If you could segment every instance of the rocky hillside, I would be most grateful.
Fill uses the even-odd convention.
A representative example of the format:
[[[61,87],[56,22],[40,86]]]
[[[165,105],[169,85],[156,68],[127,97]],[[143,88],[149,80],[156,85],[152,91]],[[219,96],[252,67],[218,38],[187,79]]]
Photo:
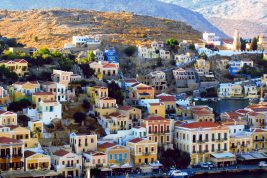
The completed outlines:
[[[250,37],[260,34],[258,33],[263,33],[267,34],[267,0],[208,0],[159,0],[161,1],[179,5],[200,13],[204,15],[210,22],[230,36],[233,36],[233,28],[239,29],[242,35],[246,37]]]
[[[81,10],[32,10],[28,11],[0,11],[0,32],[2,36],[19,38],[19,42],[26,44],[28,46],[47,47],[54,48],[63,47],[64,43],[70,42],[73,35],[79,35],[102,34],[108,42],[118,42],[128,44],[135,44],[148,43],[155,39],[159,39],[164,40],[171,37],[179,39],[189,39],[196,40],[200,38],[200,33],[184,23],[165,19],[160,19],[152,17],[136,15],[122,12],[122,13],[101,12]]]
[[[165,3],[157,0],[37,0],[1,0],[0,9],[19,10],[41,9],[56,8],[73,9],[94,10],[108,12],[122,12],[120,11],[132,12],[136,14],[170,19],[184,22],[192,26],[196,29],[200,31],[213,31],[220,35],[224,36],[225,34],[223,33],[204,18],[201,14],[174,4]]]

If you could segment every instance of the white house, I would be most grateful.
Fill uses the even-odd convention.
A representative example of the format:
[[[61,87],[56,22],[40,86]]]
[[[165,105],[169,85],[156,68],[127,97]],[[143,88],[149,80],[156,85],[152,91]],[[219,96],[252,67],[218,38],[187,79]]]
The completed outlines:
[[[218,36],[217,37],[215,33],[210,33],[204,32],[203,35],[203,41],[209,44],[215,45],[216,46],[220,46],[221,44],[220,38]]]
[[[58,83],[54,82],[46,82],[42,84],[42,88],[44,92],[51,92],[56,96],[56,100],[60,102],[64,102],[67,101],[67,93],[68,93],[65,85],[63,84]]]
[[[61,106],[60,102],[54,101],[42,101],[38,103],[37,110],[39,117],[39,119],[43,121],[43,123],[47,125],[50,124],[53,119],[61,119],[62,117],[62,104]]]
[[[60,174],[64,177],[77,177],[81,176],[82,170],[82,156],[80,155],[63,150],[59,150],[53,153],[53,156],[51,156],[52,160],[52,163],[56,172]]]
[[[96,61],[104,61],[104,52],[99,49],[97,49],[92,52],[94,53],[96,57]]]
[[[218,96],[222,98],[241,97],[242,97],[242,94],[243,90],[242,86],[238,84],[227,83],[223,83],[221,84],[220,85],[218,91]]]
[[[88,151],[96,151],[97,149],[97,135],[95,134],[83,134],[71,133],[70,136],[70,145],[74,150],[75,153],[80,154],[83,152]]]

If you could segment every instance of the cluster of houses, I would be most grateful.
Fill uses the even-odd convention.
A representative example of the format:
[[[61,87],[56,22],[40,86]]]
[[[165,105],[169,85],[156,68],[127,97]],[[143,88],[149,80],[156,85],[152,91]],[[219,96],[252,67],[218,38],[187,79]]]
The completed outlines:
[[[266,126],[267,104],[263,103],[252,105],[238,111],[221,113],[219,121],[215,117],[213,109],[205,105],[198,106],[191,102],[181,101],[176,96],[162,92],[168,88],[166,73],[162,71],[154,71],[145,75],[139,75],[135,78],[127,78],[121,77],[118,81],[119,71],[119,63],[115,48],[109,47],[104,51],[97,49],[93,51],[97,60],[88,64],[99,80],[106,79],[115,81],[121,88],[125,96],[125,100],[122,105],[118,104],[116,99],[109,96],[109,88],[99,85],[83,87],[84,94],[88,96],[91,107],[89,113],[93,115],[105,132],[105,136],[100,137],[98,133],[77,133],[73,132],[69,134],[69,141],[67,145],[55,147],[42,147],[40,141],[50,138],[45,127],[62,120],[62,102],[75,102],[75,98],[80,97],[76,91],[76,84],[82,80],[82,76],[69,71],[53,70],[51,77],[52,81],[46,82],[31,81],[23,82],[16,82],[9,86],[0,88],[0,104],[7,107],[10,102],[16,102],[26,99],[32,102],[32,106],[24,108],[22,112],[16,113],[9,111],[4,106],[0,111],[0,169],[4,172],[29,172],[54,177],[60,176],[67,177],[75,177],[90,174],[91,169],[98,168],[104,176],[119,172],[125,173],[138,167],[142,172],[149,172],[160,169],[163,165],[159,161],[160,150],[164,150],[177,148],[190,154],[191,158],[191,165],[196,165],[205,162],[213,162],[217,167],[235,164],[239,161],[253,161],[267,158],[263,153],[267,151],[267,131]],[[208,60],[194,57],[189,54],[175,55],[176,65],[181,66],[171,71],[176,83],[176,88],[185,89],[194,89],[216,84],[215,76],[210,72],[211,64]],[[221,84],[218,92],[220,97],[239,97],[243,95],[254,99],[258,94],[258,89],[255,85]],[[164,50],[164,42],[153,41],[150,48],[143,46],[138,46],[138,56],[144,58],[154,58],[171,59],[171,52]],[[26,60],[17,59],[10,61],[0,61],[0,64],[5,65],[10,71],[14,71],[20,76],[24,76],[28,71],[28,64]],[[101,44],[101,40],[96,37],[73,37],[73,42],[65,47],[81,47]],[[231,71],[236,72],[246,65],[253,66],[253,62],[247,61],[230,61]],[[18,115],[23,113],[30,118],[26,127],[19,126]],[[213,34],[205,34],[204,39],[208,42],[219,44],[218,38]],[[181,67],[185,64],[194,63],[194,67]],[[186,51],[187,46],[185,42],[179,45]],[[266,85],[267,75],[263,75],[262,82]]]

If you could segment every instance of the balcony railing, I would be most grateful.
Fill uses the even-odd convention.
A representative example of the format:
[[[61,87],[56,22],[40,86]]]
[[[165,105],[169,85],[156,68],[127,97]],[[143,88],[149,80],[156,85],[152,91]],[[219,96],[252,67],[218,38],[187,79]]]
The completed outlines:
[[[254,139],[255,142],[260,142],[265,141],[265,139]]]
[[[151,152],[146,152],[142,153],[143,156],[147,156],[151,155]]]
[[[76,167],[76,164],[66,164],[66,168],[72,168]]]

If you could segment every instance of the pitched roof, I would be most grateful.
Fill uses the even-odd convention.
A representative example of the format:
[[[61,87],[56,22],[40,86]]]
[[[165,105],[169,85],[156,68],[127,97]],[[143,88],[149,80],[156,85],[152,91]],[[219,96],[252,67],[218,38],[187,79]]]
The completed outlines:
[[[134,107],[130,106],[121,106],[120,105],[119,110],[123,110],[127,111],[132,109]]]
[[[191,123],[183,124],[179,127],[192,128],[190,129],[197,128],[212,128],[220,126],[218,123],[210,122],[193,122]]]
[[[112,147],[116,145],[115,143],[105,142],[106,143],[99,144],[98,147],[103,148],[108,148]]]
[[[68,151],[61,149],[53,153],[53,155],[60,156],[64,156],[69,153]]]
[[[110,63],[106,64],[105,65],[104,63],[103,68],[117,68],[116,64]]]
[[[166,120],[166,118],[159,116],[150,116],[144,119],[145,120],[153,121],[156,120]]]
[[[131,140],[128,142],[137,143],[143,140],[142,138],[135,138]]]
[[[0,110],[0,115],[3,114],[7,115],[8,114],[15,114],[15,113],[10,111]]]
[[[158,98],[163,102],[175,102],[176,100],[174,96],[160,96],[156,97]]]
[[[4,137],[0,137],[0,143],[6,144],[9,143],[23,143],[19,140],[18,140],[11,138]]]
[[[267,130],[265,129],[256,128],[253,132],[267,132]]]
[[[252,116],[256,116],[260,114],[261,113],[253,112],[249,112],[248,115]]]
[[[24,157],[26,158],[31,156],[37,153],[34,152],[29,150],[26,150],[24,153]]]

